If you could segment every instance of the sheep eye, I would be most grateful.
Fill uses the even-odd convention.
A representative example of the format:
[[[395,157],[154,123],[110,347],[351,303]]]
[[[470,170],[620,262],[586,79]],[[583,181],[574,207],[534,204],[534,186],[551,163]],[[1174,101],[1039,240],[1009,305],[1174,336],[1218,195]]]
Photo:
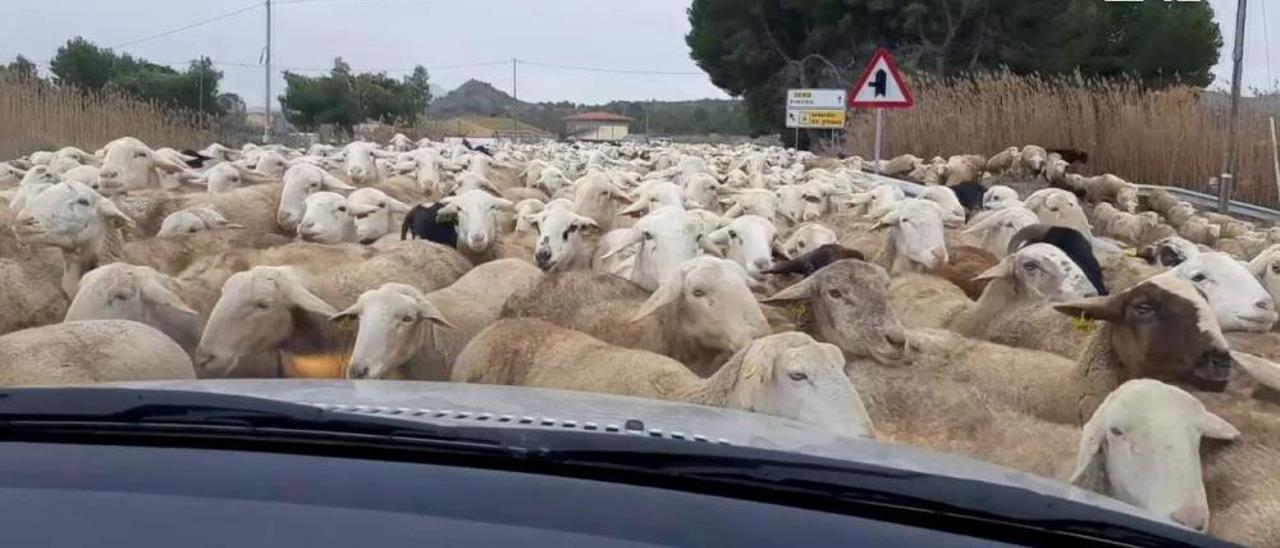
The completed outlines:
[[[692,291],[692,295],[699,298],[703,297],[707,294],[706,293],[703,289],[695,289]]]
[[[736,239],[740,238],[737,232],[735,231],[730,231],[729,234],[730,238]]]
[[[1122,436],[1123,432],[1120,428],[1112,426],[1109,430],[1110,434],[1114,436]]]
[[[562,235],[562,239],[567,241],[573,229],[569,229],[564,231]]]
[[[401,317],[401,322],[404,323],[409,323],[413,322],[415,318],[411,315],[405,315]]]
[[[821,200],[821,198],[817,196],[806,196],[804,197],[805,201],[812,203],[819,203]]]
[[[1191,279],[1192,282],[1202,282],[1207,279],[1206,275],[1202,273],[1196,273]]]
[[[266,301],[259,301],[255,303],[256,308],[265,310],[266,309],[270,308],[270,304]]]
[[[1156,310],[1156,306],[1151,303],[1140,303],[1133,308],[1135,314],[1140,317],[1149,317],[1155,314]]]
[[[1034,262],[1027,262],[1022,265],[1025,271],[1034,271],[1039,269],[1039,265]]]
[[[198,232],[198,229],[196,227],[192,227],[188,229],[188,233],[194,233]]]
[[[799,382],[807,380],[808,376],[802,372],[795,371],[788,373],[788,378],[794,381]]]
[[[137,158],[144,158],[148,155],[144,152],[139,152],[134,155],[136,159]]]
[[[651,232],[646,231],[644,232],[643,233],[643,237],[647,240],[651,240],[654,238]]]
[[[840,290],[836,289],[832,289],[827,292],[829,296],[834,299],[838,299],[842,298],[843,294]]]
[[[77,200],[76,199],[76,204],[83,206],[89,206],[90,204],[87,198],[81,198]]]
[[[344,206],[339,206],[337,209],[337,211],[342,212],[346,212],[347,210],[348,209]]]
[[[798,242],[798,247],[801,248],[805,248],[806,246],[806,242],[802,241]]]

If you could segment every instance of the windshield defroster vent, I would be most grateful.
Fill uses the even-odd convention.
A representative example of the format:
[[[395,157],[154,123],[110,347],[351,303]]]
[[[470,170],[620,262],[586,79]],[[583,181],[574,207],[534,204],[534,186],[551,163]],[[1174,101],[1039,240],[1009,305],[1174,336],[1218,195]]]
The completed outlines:
[[[620,425],[615,423],[601,423],[562,419],[458,410],[358,405],[303,402],[327,411],[379,415],[410,417],[443,420],[475,422],[484,422],[506,425],[555,429],[577,430],[591,432],[642,435],[657,438],[708,443],[731,444],[728,440],[721,438],[713,439],[705,435],[675,431],[666,432],[657,428],[647,428],[642,420],[630,419]]]

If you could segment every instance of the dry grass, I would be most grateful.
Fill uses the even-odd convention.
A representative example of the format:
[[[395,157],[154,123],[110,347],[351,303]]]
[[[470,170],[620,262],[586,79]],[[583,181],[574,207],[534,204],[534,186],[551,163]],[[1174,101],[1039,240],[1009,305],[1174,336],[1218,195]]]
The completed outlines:
[[[75,146],[91,151],[118,137],[132,135],[154,146],[201,148],[215,139],[215,123],[209,118],[165,109],[157,105],[110,93],[84,94],[73,88],[60,87],[8,74],[0,74],[0,159],[14,158],[38,150],[55,150],[64,146]]]
[[[1089,173],[1110,172],[1138,183],[1170,185],[1206,192],[1209,179],[1222,171],[1229,112],[1227,101],[1209,101],[1193,88],[1176,88],[1161,92],[1144,92],[1134,81],[1057,77],[1051,78],[994,73],[947,81],[925,77],[910,81],[918,106],[908,111],[886,111],[886,157],[908,152],[924,158],[963,153],[993,154],[1009,146],[1030,144],[1087,151]],[[1241,109],[1239,150],[1235,199],[1272,206],[1280,204],[1277,194],[1267,117],[1280,114],[1245,104]],[[851,152],[870,158],[875,124],[871,112],[863,111],[854,114],[849,135]]]

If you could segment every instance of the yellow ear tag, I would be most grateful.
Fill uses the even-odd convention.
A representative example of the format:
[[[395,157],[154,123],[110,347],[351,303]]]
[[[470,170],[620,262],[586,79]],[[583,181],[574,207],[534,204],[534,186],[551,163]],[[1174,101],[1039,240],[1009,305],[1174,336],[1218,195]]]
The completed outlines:
[[[1071,320],[1072,324],[1077,330],[1088,333],[1091,333],[1097,330],[1097,324],[1096,320],[1089,319],[1082,317],[1072,317]]]
[[[301,378],[320,378],[339,379],[344,377],[344,371],[350,359],[350,354],[327,353],[329,354],[317,354],[295,355],[290,356],[286,373],[288,377]]]
[[[1136,257],[1137,255],[1137,249],[1135,248],[1126,248],[1124,251],[1125,255],[1132,257]]]

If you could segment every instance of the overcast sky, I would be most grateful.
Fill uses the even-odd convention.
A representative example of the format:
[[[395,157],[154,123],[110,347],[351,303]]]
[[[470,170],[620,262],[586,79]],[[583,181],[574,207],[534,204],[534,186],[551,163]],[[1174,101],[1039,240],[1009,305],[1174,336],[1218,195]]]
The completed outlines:
[[[485,80],[509,92],[512,84],[511,57],[541,63],[612,69],[697,73],[683,38],[688,29],[685,0],[294,0],[295,4],[278,4],[274,10],[274,64],[286,68],[328,68],[334,56],[341,56],[356,69],[407,69],[418,63],[429,67],[433,83],[450,90],[470,78]],[[0,62],[20,53],[44,64],[66,39],[77,34],[106,47],[120,45],[249,6],[258,0],[12,0],[0,10]],[[263,104],[262,69],[256,66],[263,48],[264,14],[260,7],[193,29],[118,48],[156,62],[175,63],[206,54],[223,65],[224,89],[241,94],[251,106]],[[616,99],[688,99],[725,96],[703,75],[654,75],[589,72],[520,64],[519,98],[532,101],[563,100],[591,104]],[[1268,45],[1264,28],[1265,0],[1250,1],[1245,87],[1268,87],[1280,77],[1280,6],[1270,6],[1265,28],[1277,37]],[[1210,0],[1227,41],[1215,73],[1224,88],[1228,82],[1236,0]],[[449,66],[500,61],[497,65],[453,68]],[[272,94],[279,94],[283,82],[277,76]]]

